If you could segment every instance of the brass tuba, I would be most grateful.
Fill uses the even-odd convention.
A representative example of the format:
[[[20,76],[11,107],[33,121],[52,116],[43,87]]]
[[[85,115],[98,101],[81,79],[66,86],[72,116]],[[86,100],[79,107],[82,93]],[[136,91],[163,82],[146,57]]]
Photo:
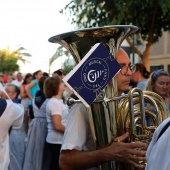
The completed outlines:
[[[153,93],[143,92],[139,89],[134,89],[124,96],[118,96],[117,92],[117,85],[116,78],[113,78],[107,85],[103,91],[103,93],[99,95],[88,110],[89,118],[93,135],[94,140],[96,144],[96,148],[100,148],[105,146],[111,142],[113,135],[121,135],[128,131],[130,132],[130,138],[127,142],[142,140],[150,141],[153,132],[158,125],[163,119],[167,117],[166,108],[165,104],[159,96]],[[62,34],[54,36],[49,38],[49,42],[61,44],[64,47],[70,52],[78,64],[91,48],[93,46],[97,43],[103,42],[105,45],[114,56],[116,58],[118,50],[126,37],[138,30],[137,26],[127,25],[115,25],[109,26],[83,29]],[[104,170],[117,169],[124,169],[122,170],[134,169],[129,165],[125,165],[118,162],[114,162],[101,165],[100,169]],[[150,102],[154,107],[156,111],[156,114],[154,114],[144,108],[144,102]],[[151,121],[151,126],[146,126],[145,114],[150,117]],[[134,107],[137,103],[141,107]],[[71,100],[71,102],[81,102],[79,101],[75,101]],[[120,105],[120,100],[123,101]]]

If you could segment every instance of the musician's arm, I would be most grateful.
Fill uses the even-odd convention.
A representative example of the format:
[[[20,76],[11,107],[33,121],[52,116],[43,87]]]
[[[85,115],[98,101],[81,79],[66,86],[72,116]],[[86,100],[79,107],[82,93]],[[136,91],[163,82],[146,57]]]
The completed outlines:
[[[101,164],[107,160],[107,158],[106,157],[101,158],[101,154],[102,154],[100,150],[84,152],[85,151],[71,150],[62,150],[60,156],[59,165],[60,163],[60,169],[63,170],[79,170],[79,169],[83,170],[100,165]]]
[[[141,142],[128,143],[118,142],[113,142],[112,144],[102,149],[97,150],[93,151],[88,151],[68,150],[62,150],[60,155],[60,159],[59,162],[61,170],[79,170],[79,169],[83,170],[90,168],[95,167],[104,163],[108,161],[112,161],[116,160],[124,162],[126,162],[137,168],[143,168],[141,165],[137,164],[136,160],[137,161],[144,161],[146,160],[145,156],[146,152],[144,151],[136,150],[135,148],[147,147],[146,146],[146,144]],[[128,137],[130,135],[127,133],[117,138],[122,141]]]

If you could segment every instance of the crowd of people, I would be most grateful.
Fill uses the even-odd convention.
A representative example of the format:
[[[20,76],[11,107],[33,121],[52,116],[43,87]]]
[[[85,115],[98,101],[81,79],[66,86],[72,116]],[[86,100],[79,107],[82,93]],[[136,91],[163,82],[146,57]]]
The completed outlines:
[[[10,99],[13,104],[18,104],[18,106],[22,106],[23,112],[23,118],[21,126],[9,126],[9,133],[8,131],[9,139],[8,141],[9,145],[9,156],[6,163],[0,161],[0,169],[19,170],[42,170],[43,168],[47,170],[58,169],[59,167],[58,161],[56,161],[57,154],[59,160],[59,155],[63,136],[68,117],[69,111],[69,107],[65,103],[65,99],[72,90],[66,91],[65,86],[62,80],[65,73],[62,69],[58,69],[60,70],[55,71],[51,77],[46,73],[45,73],[40,70],[35,71],[33,74],[27,73],[24,77],[19,71],[16,75],[16,78],[10,82],[6,81],[6,83],[2,82],[1,84],[5,92],[7,96],[3,102]],[[2,113],[4,111],[1,104]],[[63,94],[65,90],[65,97]],[[1,99],[3,95],[1,93]],[[0,91],[3,92],[2,88]]]
[[[5,145],[0,142],[0,169],[5,170],[54,170],[60,169],[64,170],[87,169],[95,170],[99,168],[101,164],[108,162],[117,161],[125,162],[137,168],[143,168],[143,165],[138,164],[138,161],[146,161],[146,151],[139,148],[146,148],[147,144],[144,142],[123,143],[129,136],[128,132],[121,136],[116,137],[111,144],[103,148],[96,149],[96,145],[93,139],[88,116],[88,109],[81,103],[74,104],[71,108],[67,106],[66,99],[75,94],[67,87],[66,87],[62,79],[65,75],[64,70],[60,69],[53,72],[52,76],[40,70],[38,70],[33,73],[28,73],[24,76],[19,72],[16,74],[15,79],[13,75],[1,77],[2,86],[0,89],[0,140],[5,141]],[[164,69],[157,70],[150,74],[142,63],[138,63],[132,65],[126,52],[120,47],[117,57],[117,60],[121,67],[120,72],[116,75],[118,87],[118,96],[123,95],[125,91],[129,90],[130,81],[134,82],[136,87],[142,90],[148,90],[159,94],[164,100],[168,110],[170,111],[170,76]],[[155,167],[152,165],[155,158],[155,153],[158,153],[159,149],[153,151],[153,147],[160,145],[161,139],[156,143],[157,138],[161,130],[168,121],[168,119],[159,126],[147,151],[147,160],[149,163],[146,168]],[[5,122],[8,118],[10,113],[15,115],[15,117],[11,117],[5,125]],[[165,168],[170,167],[169,161],[165,166]],[[164,134],[160,138],[167,138]],[[5,154],[5,158],[1,155]],[[167,135],[170,132],[166,131]]]

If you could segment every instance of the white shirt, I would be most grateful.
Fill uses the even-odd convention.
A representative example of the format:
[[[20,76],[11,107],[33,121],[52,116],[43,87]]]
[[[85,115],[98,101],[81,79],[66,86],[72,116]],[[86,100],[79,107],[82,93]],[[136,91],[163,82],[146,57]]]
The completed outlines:
[[[157,127],[157,128],[154,133],[153,137],[148,147],[146,155],[147,161],[147,163],[146,170],[170,170],[170,125],[158,140],[157,139],[161,131],[166,124],[170,121],[170,117],[166,119]]]
[[[19,87],[22,85],[23,81],[24,80],[19,81],[16,79],[17,80],[13,80],[11,83]]]
[[[61,115],[61,125],[62,123],[65,127],[66,125],[68,120],[69,110],[68,106],[63,103],[63,100],[60,99],[60,100],[56,98],[51,98],[50,100],[49,98],[46,109],[47,114],[45,115],[47,116],[48,130],[46,141],[49,143],[56,144],[62,144],[63,138],[64,133],[57,131],[54,126],[52,120],[52,115],[57,115],[55,114]]]
[[[12,100],[7,100],[7,106],[4,112],[0,118],[0,170],[7,170],[10,161],[9,154],[9,132],[8,134],[9,129],[11,126],[20,127],[22,125],[24,114],[24,107],[20,104],[16,104],[11,101]]]
[[[71,150],[76,149],[80,151],[89,151],[96,150],[95,144],[93,140],[90,125],[87,110],[83,104],[74,104],[71,109],[68,122],[65,130],[63,142],[61,150]]]

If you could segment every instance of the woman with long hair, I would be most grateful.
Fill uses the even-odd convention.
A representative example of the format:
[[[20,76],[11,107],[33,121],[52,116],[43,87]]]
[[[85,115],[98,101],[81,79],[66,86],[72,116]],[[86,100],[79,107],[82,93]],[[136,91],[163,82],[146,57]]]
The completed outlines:
[[[28,84],[25,89],[26,91],[26,93],[30,100],[29,103],[29,115],[32,120],[34,117],[34,115],[32,105],[32,101],[35,96],[37,91],[40,90],[39,85],[38,83],[40,78],[41,78],[43,74],[41,70],[39,70],[33,73],[33,81],[32,79],[31,83]]]
[[[146,90],[154,92],[161,96],[164,100],[169,111],[169,116],[170,114],[170,102],[169,89],[170,77],[169,73],[162,69],[155,71],[151,74],[147,84],[146,86]]]

